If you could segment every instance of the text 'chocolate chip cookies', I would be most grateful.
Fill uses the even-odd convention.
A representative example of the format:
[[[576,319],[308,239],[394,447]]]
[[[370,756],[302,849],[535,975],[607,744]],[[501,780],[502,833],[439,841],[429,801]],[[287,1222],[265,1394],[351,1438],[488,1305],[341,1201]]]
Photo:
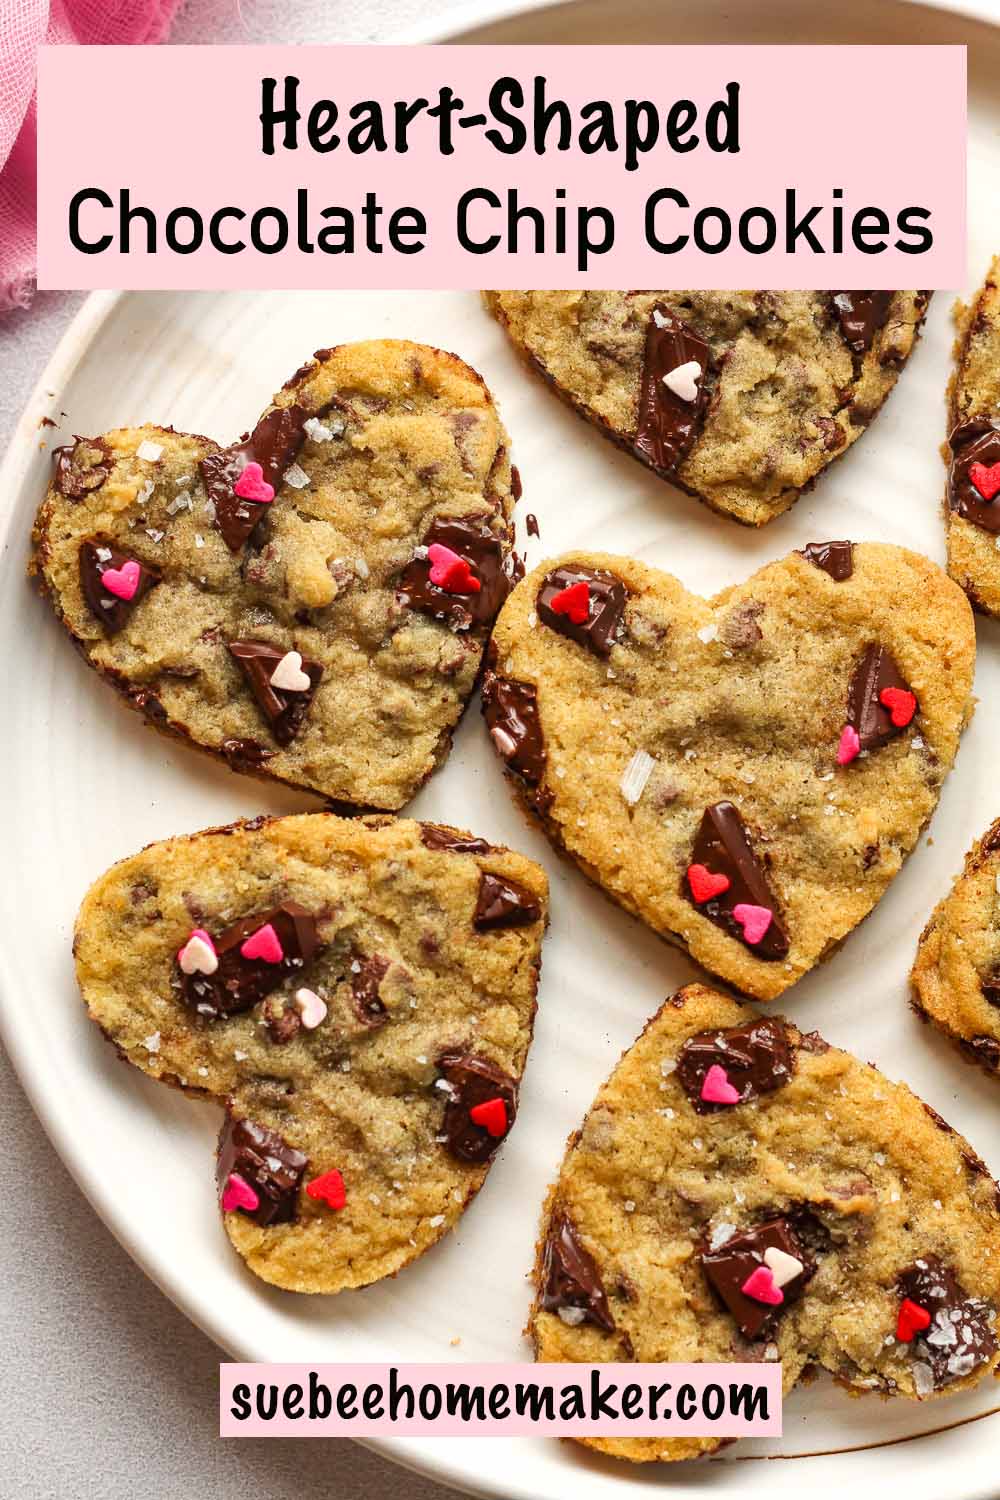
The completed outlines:
[[[410,799],[443,758],[479,671],[485,639],[514,574],[511,518],[516,488],[503,427],[481,378],[453,354],[403,341],[380,341],[322,350],[287,383],[249,436],[227,448],[200,437],[154,427],[118,430],[56,451],[52,484],[36,520],[33,568],[62,622],[87,660],[157,727],[227,760],[232,767],[306,788],[351,807],[397,809]]]
[[[739,990],[764,1000],[774,999],[816,964],[875,907],[932,812],[970,710],[975,644],[972,614],[961,590],[927,559],[888,544],[812,544],[709,600],[692,595],[674,578],[633,560],[601,554],[571,554],[544,564],[517,586],[498,618],[482,692],[489,736],[517,786],[551,838],[615,899]]]
[[[810,1364],[822,1366],[851,1391],[923,1399],[972,1385],[997,1366],[1000,1293],[1000,1216],[997,1185],[971,1146],[905,1087],[780,1018],[761,1018],[707,988],[692,985],[664,1004],[600,1090],[578,1134],[572,1138],[544,1214],[536,1267],[536,1297],[528,1329],[540,1361],[780,1361],[786,1393]],[[718,1437],[666,1439],[590,1439],[588,1445],[632,1461],[686,1459],[720,1447]]]
[[[277,1286],[300,1292],[334,1292],[371,1283],[402,1268],[450,1230],[482,1184],[493,1157],[512,1126],[531,1033],[547,903],[546,876],[534,862],[450,828],[390,818],[343,820],[330,813],[249,822],[155,844],[114,867],[90,889],[78,917],[75,945],[78,980],[90,1014],[125,1058],[155,1078],[226,1105],[218,1153],[218,1192],[228,1237],[253,1272]]]

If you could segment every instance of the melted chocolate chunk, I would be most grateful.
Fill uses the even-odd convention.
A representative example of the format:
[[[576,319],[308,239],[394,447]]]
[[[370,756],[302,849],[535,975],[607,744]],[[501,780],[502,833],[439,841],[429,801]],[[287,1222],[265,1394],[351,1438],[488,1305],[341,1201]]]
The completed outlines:
[[[57,447],[52,451],[53,477],[54,486],[64,497],[73,501],[79,501],[86,495],[101,487],[110,473],[110,459],[104,446],[97,441],[77,438],[77,443],[82,442],[103,452],[108,461],[107,465],[97,464],[89,468],[76,468],[73,463],[76,444]]]
[[[911,691],[901,674],[893,656],[886,648],[878,644],[871,644],[865,650],[854,670],[848,692],[847,721],[857,732],[861,750],[869,750],[881,747],[902,733],[907,726],[897,727],[892,722],[891,712],[880,701],[880,694],[887,688]]]
[[[304,441],[302,425],[308,414],[300,405],[275,409],[260,419],[253,433],[237,443],[201,459],[200,468],[207,493],[215,508],[215,522],[228,547],[235,552],[240,550],[268,509],[268,504],[241,498],[234,493],[234,486],[248,463],[255,462],[260,465],[265,480],[278,492],[285,471],[295,459]]]
[[[676,469],[688,452],[703,422],[709,401],[708,379],[711,363],[711,352],[708,344],[663,305],[658,303],[650,315],[647,329],[638,408],[638,422],[633,446],[639,457],[656,469],[668,473]],[[664,377],[677,368],[695,360],[701,369],[696,399],[689,403],[673,393],[664,383]]]
[[[972,465],[980,464],[989,469],[1000,462],[1000,417],[974,419],[959,425],[950,435],[949,442],[953,455],[949,471],[948,502],[951,510],[990,533],[1000,533],[1000,492],[989,502],[975,486],[970,476]]]
[[[420,835],[422,843],[430,849],[472,854],[489,854],[493,847],[483,839],[461,833],[447,826],[424,822],[420,826]]]
[[[991,1006],[1000,1007],[1000,970],[996,967],[981,978],[980,982],[982,995]]]
[[[491,1160],[513,1124],[516,1116],[518,1088],[517,1081],[488,1059],[473,1054],[447,1053],[438,1058],[437,1065],[440,1077],[450,1086],[445,1107],[441,1133],[445,1136],[448,1150],[456,1159],[473,1164],[482,1164]],[[493,1136],[485,1126],[471,1121],[470,1110],[495,1098],[502,1099],[506,1112],[507,1126],[502,1136]]]
[[[714,1064],[724,1067],[729,1082],[740,1094],[740,1103],[780,1089],[789,1082],[794,1070],[794,1053],[784,1026],[778,1020],[760,1019],[732,1028],[700,1032],[687,1039],[678,1056],[677,1077],[698,1114],[708,1114],[734,1107],[701,1099],[701,1091],[705,1076]]]
[[[540,533],[539,524],[536,516],[532,513],[528,513],[525,518],[526,531],[528,536],[540,538]]]
[[[390,966],[389,961],[377,954],[366,956],[356,952],[352,956],[350,983],[353,1003],[357,1015],[364,1025],[373,1028],[386,1024],[388,1018],[388,1011],[380,996],[380,985]]]
[[[281,997],[274,997],[266,1001],[263,1008],[263,1017],[269,1034],[273,1042],[280,1045],[291,1041],[301,1029],[301,1018],[299,1012]]]
[[[181,989],[185,1002],[207,1019],[213,1020],[246,1011],[265,998],[287,978],[296,977],[314,957],[318,947],[315,920],[309,912],[295,902],[286,902],[271,910],[252,914],[231,925],[214,942],[219,962],[217,970],[211,975],[181,973]],[[245,940],[267,923],[273,926],[283,950],[283,958],[277,963],[245,958],[240,950]]]
[[[536,605],[538,616],[546,625],[584,647],[600,658],[607,658],[618,637],[627,597],[625,586],[617,577],[607,572],[572,566],[558,568],[547,575],[537,596]],[[588,617],[578,625],[567,614],[556,612],[552,606],[553,597],[581,582],[587,583],[589,594]]]
[[[800,555],[827,574],[835,581],[843,581],[852,576],[853,570],[853,543],[849,541],[832,541],[823,543],[810,543],[800,550]]]
[[[259,1196],[259,1205],[254,1211],[240,1210],[260,1226],[291,1222],[297,1217],[298,1189],[309,1161],[306,1155],[288,1145],[278,1133],[248,1120],[237,1119],[227,1112],[218,1147],[217,1180],[220,1198],[231,1174],[235,1172],[247,1182]]]
[[[871,349],[876,334],[885,323],[894,293],[890,291],[842,291],[831,293],[833,309],[845,342],[853,354],[862,355]]]
[[[479,932],[530,925],[541,918],[541,908],[533,893],[516,880],[483,870],[472,924]]]
[[[482,711],[493,744],[511,771],[515,772],[531,787],[537,788],[543,779],[546,763],[546,754],[538,710],[537,689],[533,684],[504,678],[497,675],[491,666],[485,672],[482,685]]]
[[[228,649],[238,664],[279,745],[288,746],[300,731],[323,673],[323,665],[303,657],[301,668],[310,680],[309,690],[297,691],[274,687],[270,681],[272,673],[286,654],[285,650],[263,642],[250,640],[228,642]]]
[[[702,1251],[702,1266],[710,1286],[735,1319],[743,1337],[751,1341],[767,1336],[774,1319],[799,1297],[816,1270],[816,1264],[798,1238],[789,1219],[780,1216],[733,1236],[718,1249]],[[781,1288],[784,1300],[777,1306],[761,1303],[743,1294],[742,1288],[755,1270],[764,1263],[764,1252],[770,1248],[778,1249],[802,1262],[804,1270]]]
[[[910,1345],[914,1361],[929,1365],[935,1389],[966,1376],[994,1355],[997,1345],[993,1329],[994,1309],[980,1299],[969,1297],[952,1270],[935,1255],[927,1254],[901,1272],[897,1284],[900,1296],[911,1300],[930,1314],[932,1321],[928,1328],[916,1334]]]
[[[772,920],[759,943],[745,945],[758,957],[765,960],[777,960],[785,957],[789,947],[789,939],[779,919],[777,900],[769,886],[764,869],[753,850],[740,814],[732,803],[725,801],[706,808],[691,854],[690,863],[704,865],[712,874],[728,876],[730,883],[727,890],[703,904],[695,904],[686,875],[682,881],[682,891],[700,913],[745,943],[743,928],[732,913],[737,904],[748,904],[766,908],[772,912]]]
[[[430,582],[431,561],[428,557],[414,557],[400,575],[396,590],[396,598],[399,604],[443,621],[455,629],[467,629],[472,625],[481,626],[490,624],[510,590],[511,582],[503,567],[503,548],[500,537],[493,533],[481,518],[439,519],[432,523],[423,539],[423,546],[439,545],[447,547],[467,562],[480,587],[477,593],[461,594],[449,592]]]
[[[234,770],[257,771],[273,757],[275,752],[268,749],[254,739],[229,738],[222,742],[221,751],[227,761]]]
[[[141,599],[162,580],[160,572],[119,551],[107,543],[97,540],[83,542],[79,549],[79,565],[81,589],[88,607],[110,635],[123,628]],[[102,584],[103,574],[109,569],[120,570],[126,562],[137,562],[139,569],[139,580],[134,595],[127,600],[111,594]]]
[[[570,1315],[563,1319],[572,1326],[585,1322],[592,1323],[606,1332],[614,1332],[616,1327],[597,1265],[593,1257],[581,1243],[574,1225],[565,1213],[559,1211],[552,1220],[543,1255],[541,1274],[540,1303],[543,1309],[561,1316],[564,1309]]]

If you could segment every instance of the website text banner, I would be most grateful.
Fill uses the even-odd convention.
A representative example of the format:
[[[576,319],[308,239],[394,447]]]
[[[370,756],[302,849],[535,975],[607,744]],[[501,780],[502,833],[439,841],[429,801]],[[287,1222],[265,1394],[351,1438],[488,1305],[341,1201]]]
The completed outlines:
[[[779,1436],[782,1430],[781,1369],[779,1364],[467,1364],[457,1362],[433,1364],[221,1364],[220,1369],[220,1437],[436,1436],[691,1437]]]
[[[46,288],[576,288],[580,287],[941,288],[965,283],[965,47],[248,47],[42,48],[39,78],[39,284]],[[843,100],[885,99],[887,78],[908,80],[878,117]]]

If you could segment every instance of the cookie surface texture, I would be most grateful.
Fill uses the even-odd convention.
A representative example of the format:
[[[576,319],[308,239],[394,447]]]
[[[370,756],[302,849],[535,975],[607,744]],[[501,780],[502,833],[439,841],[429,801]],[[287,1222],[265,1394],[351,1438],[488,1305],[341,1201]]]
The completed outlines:
[[[949,572],[964,589],[977,610],[995,616],[1000,615],[1000,479],[1000,258],[994,262],[984,284],[971,306],[959,309],[956,370],[949,389],[949,439],[946,449],[948,472],[945,506]]]

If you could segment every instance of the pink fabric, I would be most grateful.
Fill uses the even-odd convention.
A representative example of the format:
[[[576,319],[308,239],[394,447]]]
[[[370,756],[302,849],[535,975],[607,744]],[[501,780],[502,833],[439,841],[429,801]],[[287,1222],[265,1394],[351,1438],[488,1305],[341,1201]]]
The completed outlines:
[[[154,44],[165,38],[179,0],[0,0],[0,313],[29,304],[33,295],[35,270],[36,150],[36,56],[40,44]]]

